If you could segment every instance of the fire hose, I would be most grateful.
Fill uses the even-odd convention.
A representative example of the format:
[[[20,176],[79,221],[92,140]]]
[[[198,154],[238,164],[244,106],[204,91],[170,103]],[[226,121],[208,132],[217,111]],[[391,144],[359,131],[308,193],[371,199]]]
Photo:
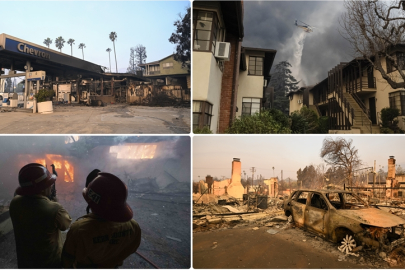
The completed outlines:
[[[135,253],[137,254],[152,265],[157,269],[161,269],[157,266],[152,262],[142,255],[136,251]]]

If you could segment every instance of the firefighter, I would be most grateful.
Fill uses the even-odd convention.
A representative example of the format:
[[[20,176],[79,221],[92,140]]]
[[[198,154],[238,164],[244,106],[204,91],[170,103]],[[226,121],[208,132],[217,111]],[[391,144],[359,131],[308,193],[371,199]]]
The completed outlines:
[[[13,225],[16,244],[17,258],[19,268],[61,268],[61,259],[62,245],[61,232],[68,228],[72,220],[67,211],[58,202],[54,202],[49,199],[52,191],[52,187],[56,180],[57,176],[49,172],[43,165],[35,163],[30,163],[21,168],[18,178],[20,187],[17,188],[16,195],[11,202],[9,210],[10,215]]]
[[[100,172],[94,177],[88,176],[93,179],[82,192],[84,198],[90,207],[91,213],[80,218],[72,224],[67,236],[63,249],[62,256],[62,266],[65,268],[115,268],[123,264],[123,260],[136,251],[140,244],[141,238],[141,230],[137,222],[131,218],[134,216],[132,210],[126,202],[128,192],[127,187],[117,176],[104,172]]]

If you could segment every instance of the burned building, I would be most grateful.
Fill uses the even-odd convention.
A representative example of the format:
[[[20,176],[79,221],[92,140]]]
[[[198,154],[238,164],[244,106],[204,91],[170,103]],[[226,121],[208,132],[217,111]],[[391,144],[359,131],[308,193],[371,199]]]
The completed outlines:
[[[143,64],[139,64],[139,66],[142,70],[142,75],[150,80],[155,91],[173,99],[190,102],[190,96],[191,84],[190,73],[187,68],[183,66],[181,62],[175,60],[174,53],[160,60]]]
[[[53,101],[68,103],[85,103],[93,105],[100,105],[104,103],[132,103],[149,104],[171,88],[172,82],[166,81],[156,84],[140,72],[136,74],[128,73],[105,73],[105,67],[42,46],[2,33],[0,37],[0,96],[8,97],[11,92],[17,91],[20,105],[24,104],[24,108],[33,108],[35,94],[41,89],[47,89],[55,91]],[[16,77],[25,77],[24,83],[17,89],[8,90],[5,94],[5,79]],[[5,68],[9,70],[8,74],[4,75]],[[172,97],[175,101],[177,97]]]

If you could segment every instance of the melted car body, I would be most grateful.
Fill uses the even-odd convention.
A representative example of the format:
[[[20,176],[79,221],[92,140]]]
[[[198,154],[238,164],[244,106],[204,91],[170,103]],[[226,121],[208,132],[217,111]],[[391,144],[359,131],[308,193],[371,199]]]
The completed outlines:
[[[292,216],[294,222],[296,226],[304,228],[332,242],[339,242],[347,235],[352,235],[358,244],[364,244],[371,247],[389,251],[400,244],[405,243],[404,228],[405,220],[392,214],[383,211],[377,208],[370,206],[354,193],[350,191],[336,190],[296,190],[289,198],[284,201],[284,211],[287,216]]]

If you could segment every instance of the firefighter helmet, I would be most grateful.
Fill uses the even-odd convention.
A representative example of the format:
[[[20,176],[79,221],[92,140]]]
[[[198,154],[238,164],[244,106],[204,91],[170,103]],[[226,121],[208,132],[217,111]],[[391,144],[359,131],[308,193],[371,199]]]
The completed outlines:
[[[57,177],[55,174],[51,174],[47,169],[47,168],[40,164],[36,163],[30,163],[21,168],[19,172],[19,178],[18,178],[20,186],[16,189],[16,194],[21,195],[32,195],[39,194],[43,190],[49,187],[55,183]]]
[[[131,220],[133,216],[132,208],[126,203],[128,192],[127,186],[119,178],[112,174],[101,172],[97,174],[97,175],[82,192],[84,198],[87,202],[94,213],[107,220],[115,222],[125,222]]]
[[[86,179],[86,183],[85,187],[88,187],[89,183],[91,183],[95,178],[98,174],[98,173],[102,171],[99,171],[101,170],[95,169],[89,173]]]

